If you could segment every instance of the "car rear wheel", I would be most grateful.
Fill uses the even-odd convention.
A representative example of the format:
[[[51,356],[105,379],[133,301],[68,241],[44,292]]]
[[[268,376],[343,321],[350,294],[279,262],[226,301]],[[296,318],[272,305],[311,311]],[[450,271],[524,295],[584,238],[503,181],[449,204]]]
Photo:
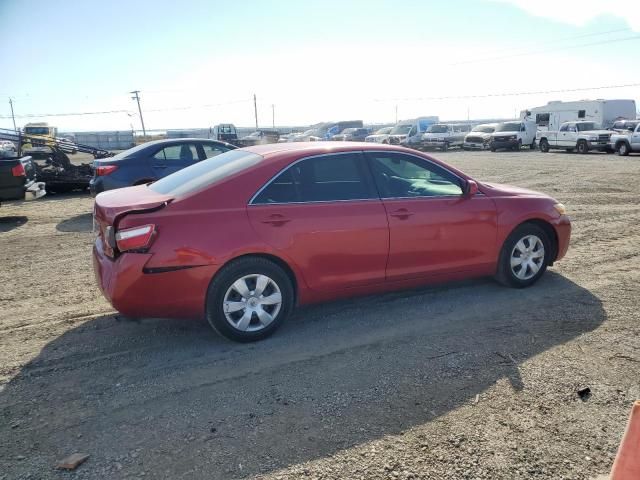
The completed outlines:
[[[530,147],[529,145],[530,150],[535,150],[536,148],[536,143],[535,138],[530,145]]]
[[[629,147],[627,143],[623,141],[619,143],[616,150],[617,154],[621,156],[628,156],[630,152]]]
[[[541,152],[545,153],[549,152],[550,149],[548,141],[546,138],[542,138],[539,143],[539,147]]]
[[[520,288],[528,287],[537,281],[544,273],[550,260],[550,256],[552,249],[547,235],[543,229],[533,224],[523,224],[515,229],[504,242],[500,255],[496,279],[505,286]]]
[[[294,305],[294,292],[291,280],[284,270],[271,261],[260,257],[247,257],[232,262],[223,268],[212,281],[207,294],[206,317],[211,326],[220,334],[228,339],[240,342],[250,342],[264,339],[273,333],[288,317]]]

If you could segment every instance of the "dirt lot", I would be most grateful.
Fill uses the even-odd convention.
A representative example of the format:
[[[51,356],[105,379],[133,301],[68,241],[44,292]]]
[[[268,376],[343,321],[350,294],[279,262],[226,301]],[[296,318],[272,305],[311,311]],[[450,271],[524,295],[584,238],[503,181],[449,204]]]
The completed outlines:
[[[301,309],[274,337],[258,344],[237,345],[216,336],[203,321],[127,320],[115,315],[94,285],[90,259],[92,199],[84,195],[50,196],[36,203],[2,206],[0,217],[0,478],[112,478],[221,479],[246,477],[296,479],[300,478],[549,479],[590,479],[609,470],[633,400],[640,397],[640,256],[640,203],[638,199],[640,157],[524,152],[517,153],[451,152],[439,156],[477,177],[546,191],[566,204],[575,225],[569,257],[555,266],[535,287],[518,292],[484,280],[340,302]],[[56,461],[74,452],[91,454],[89,459],[72,474],[54,469]],[[590,386],[591,396],[581,401],[575,390]]]

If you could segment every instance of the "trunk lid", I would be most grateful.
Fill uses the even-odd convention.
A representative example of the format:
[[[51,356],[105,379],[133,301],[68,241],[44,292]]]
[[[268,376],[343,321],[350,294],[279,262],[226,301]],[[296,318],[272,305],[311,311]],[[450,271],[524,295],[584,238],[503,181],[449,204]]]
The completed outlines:
[[[119,220],[127,214],[146,212],[163,208],[173,200],[173,196],[156,193],[144,185],[139,185],[100,193],[95,200],[93,216],[94,220],[94,231],[100,239],[105,253],[110,256],[114,256],[114,243],[113,239],[117,229]]]

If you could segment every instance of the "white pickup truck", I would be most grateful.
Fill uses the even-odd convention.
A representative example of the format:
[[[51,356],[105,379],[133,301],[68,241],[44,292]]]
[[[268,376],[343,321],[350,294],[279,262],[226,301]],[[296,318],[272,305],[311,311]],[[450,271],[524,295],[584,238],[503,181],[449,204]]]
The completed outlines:
[[[575,121],[562,123],[558,131],[539,131],[537,134],[537,139],[541,152],[547,152],[551,149],[564,149],[568,151],[578,150],[578,153],[585,154],[592,150],[612,152],[613,150],[610,145],[610,138],[613,132],[609,130],[604,130],[598,129],[597,125],[593,122],[585,121]]]
[[[627,121],[627,130],[623,133],[613,133],[610,139],[610,147],[617,152],[618,155],[625,156],[633,152],[640,152],[640,121]]]

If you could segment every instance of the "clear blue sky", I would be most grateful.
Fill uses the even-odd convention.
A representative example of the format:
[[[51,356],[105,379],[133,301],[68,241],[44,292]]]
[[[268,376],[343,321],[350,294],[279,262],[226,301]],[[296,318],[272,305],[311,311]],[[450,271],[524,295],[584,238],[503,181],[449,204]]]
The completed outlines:
[[[149,129],[203,127],[228,120],[240,125],[253,124],[252,94],[257,93],[261,125],[271,125],[271,104],[275,104],[276,124],[308,124],[330,119],[353,118],[379,122],[394,121],[396,104],[401,118],[423,114],[446,118],[510,116],[516,111],[555,99],[603,98],[638,98],[640,87],[482,99],[435,100],[430,97],[522,92],[640,83],[640,66],[637,61],[640,42],[637,6],[627,3],[618,13],[630,16],[631,24],[604,11],[587,0],[577,3],[594,14],[578,19],[559,8],[549,8],[553,15],[539,17],[516,5],[521,0],[379,1],[181,1],[34,1],[0,0],[0,56],[4,68],[0,80],[0,116],[9,116],[8,96],[14,98],[16,115],[126,110],[130,113],[16,119],[19,126],[29,121],[47,121],[68,130],[140,128],[136,108],[128,92],[141,89],[144,119]],[[11,127],[11,119],[0,118],[0,127]]]

